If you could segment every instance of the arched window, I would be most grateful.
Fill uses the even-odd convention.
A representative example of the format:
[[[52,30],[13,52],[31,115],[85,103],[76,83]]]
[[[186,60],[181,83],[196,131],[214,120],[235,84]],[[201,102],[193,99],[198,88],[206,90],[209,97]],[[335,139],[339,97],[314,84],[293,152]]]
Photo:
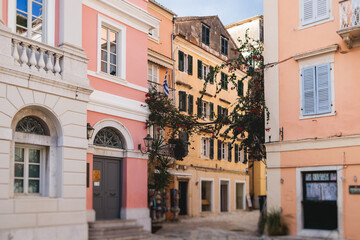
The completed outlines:
[[[32,134],[43,135],[49,135],[49,133],[48,129],[44,123],[40,120],[35,117],[31,116],[28,116],[23,118],[17,123],[15,131],[18,132],[28,133]]]
[[[114,128],[108,127],[104,127],[106,128],[102,128],[96,135],[94,141],[94,145],[100,146],[113,148],[124,149],[123,140],[122,142],[122,137],[119,132],[117,132]]]

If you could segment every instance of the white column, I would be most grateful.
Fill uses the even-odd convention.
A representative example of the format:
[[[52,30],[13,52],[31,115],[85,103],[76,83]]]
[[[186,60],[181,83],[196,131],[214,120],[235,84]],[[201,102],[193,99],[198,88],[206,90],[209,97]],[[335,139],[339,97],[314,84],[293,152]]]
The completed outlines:
[[[82,0],[61,0],[60,3],[60,19],[59,45],[68,45],[77,47],[82,49]]]

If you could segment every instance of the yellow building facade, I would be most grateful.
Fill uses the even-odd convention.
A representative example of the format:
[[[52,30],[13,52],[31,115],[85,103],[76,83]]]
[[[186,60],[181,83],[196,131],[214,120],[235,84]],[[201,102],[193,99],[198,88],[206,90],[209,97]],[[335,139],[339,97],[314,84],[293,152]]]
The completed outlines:
[[[220,114],[228,114],[231,110],[231,103],[235,102],[238,96],[245,93],[247,89],[247,84],[244,80],[238,90],[231,83],[222,85],[223,90],[216,95],[216,85],[223,79],[230,78],[231,74],[224,69],[216,76],[217,80],[207,86],[206,93],[201,96],[206,76],[216,66],[233,57],[233,50],[235,43],[216,15],[209,17],[184,17],[175,19],[175,33],[173,44],[175,63],[176,104],[183,113],[201,117],[201,121],[205,122],[214,120]],[[176,189],[178,194],[178,205],[180,209],[179,215],[198,216],[217,214],[223,212],[230,212],[247,209],[246,197],[249,193],[249,183],[248,166],[246,154],[239,148],[241,139],[233,143],[229,136],[220,135],[216,137],[209,133],[193,134],[189,139],[188,155],[181,161],[176,161],[176,169],[172,169],[173,181],[170,187]],[[236,74],[239,81],[245,74],[237,70]]]

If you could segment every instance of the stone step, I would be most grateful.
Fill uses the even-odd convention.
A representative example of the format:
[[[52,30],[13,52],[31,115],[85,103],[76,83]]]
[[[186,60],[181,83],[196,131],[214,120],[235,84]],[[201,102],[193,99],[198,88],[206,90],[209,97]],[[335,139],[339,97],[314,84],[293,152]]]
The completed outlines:
[[[93,222],[89,222],[89,229],[95,229],[107,227],[111,228],[112,227],[130,226],[136,226],[137,224],[136,220],[125,220],[118,219],[114,220],[102,220]]]
[[[141,232],[143,229],[143,227],[139,225],[132,225],[128,226],[124,225],[126,226],[113,226],[109,227],[107,226],[100,228],[89,228],[89,236],[104,236],[111,235],[120,234],[128,232]]]
[[[145,239],[149,239],[150,237],[150,233],[146,231],[131,231],[123,233],[111,235],[101,236],[89,236],[89,240],[132,240]]]

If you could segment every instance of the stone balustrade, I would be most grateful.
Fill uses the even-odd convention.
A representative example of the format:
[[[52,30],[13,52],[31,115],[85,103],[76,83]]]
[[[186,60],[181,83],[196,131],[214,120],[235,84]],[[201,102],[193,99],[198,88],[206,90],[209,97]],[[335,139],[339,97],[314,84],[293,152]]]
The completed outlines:
[[[19,36],[14,36],[12,39],[12,56],[16,64],[18,64],[23,67],[30,68],[30,69],[49,74],[52,74],[56,76],[61,76],[63,70],[62,63],[64,54],[61,50],[33,40]]]

